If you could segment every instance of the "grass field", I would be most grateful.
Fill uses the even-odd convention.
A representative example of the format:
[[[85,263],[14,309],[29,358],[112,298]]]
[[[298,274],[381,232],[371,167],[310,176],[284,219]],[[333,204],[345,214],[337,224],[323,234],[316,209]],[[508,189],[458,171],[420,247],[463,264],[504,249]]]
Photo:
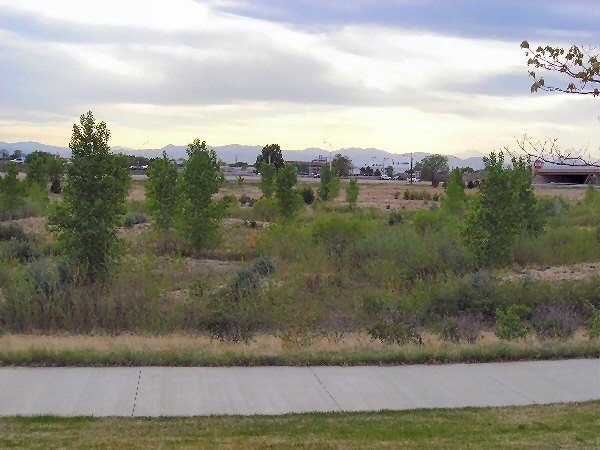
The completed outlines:
[[[502,448],[549,448],[598,448],[600,444],[600,401],[582,403],[519,407],[449,409],[367,413],[340,413],[296,414],[281,416],[169,418],[157,419],[22,417],[0,419],[0,448],[219,448]]]

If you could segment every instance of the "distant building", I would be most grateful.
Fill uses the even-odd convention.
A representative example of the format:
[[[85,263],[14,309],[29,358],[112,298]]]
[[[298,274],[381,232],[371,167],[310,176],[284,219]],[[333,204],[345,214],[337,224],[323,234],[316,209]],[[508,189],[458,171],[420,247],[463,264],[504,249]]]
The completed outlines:
[[[324,165],[328,165],[330,163],[328,158],[326,156],[320,155],[319,155],[317,159],[313,159],[310,163],[309,172],[312,175],[321,173],[321,169]]]

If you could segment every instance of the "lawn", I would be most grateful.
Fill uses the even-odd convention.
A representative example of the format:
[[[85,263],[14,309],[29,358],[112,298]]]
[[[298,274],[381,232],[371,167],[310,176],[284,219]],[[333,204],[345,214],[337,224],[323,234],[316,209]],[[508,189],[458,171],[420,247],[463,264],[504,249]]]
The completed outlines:
[[[598,448],[600,444],[600,401],[581,403],[518,407],[446,409],[405,411],[386,411],[371,413],[333,413],[293,414],[281,416],[165,418],[158,419],[94,418],[21,417],[0,419],[0,447],[39,448],[234,448],[428,448],[578,448]]]

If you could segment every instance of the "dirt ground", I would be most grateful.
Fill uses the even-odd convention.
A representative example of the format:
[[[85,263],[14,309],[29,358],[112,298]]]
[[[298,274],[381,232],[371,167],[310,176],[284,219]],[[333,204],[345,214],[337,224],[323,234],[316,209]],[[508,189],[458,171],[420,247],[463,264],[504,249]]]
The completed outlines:
[[[565,266],[557,266],[540,269],[526,269],[518,273],[511,273],[500,277],[505,281],[517,281],[525,278],[529,278],[536,281],[557,281],[582,280],[591,277],[600,275],[600,263],[584,263],[580,264]]]

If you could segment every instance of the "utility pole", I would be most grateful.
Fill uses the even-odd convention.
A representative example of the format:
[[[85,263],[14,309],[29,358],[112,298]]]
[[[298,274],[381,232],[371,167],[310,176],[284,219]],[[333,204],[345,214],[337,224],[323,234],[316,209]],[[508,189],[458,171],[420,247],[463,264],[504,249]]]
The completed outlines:
[[[413,155],[411,151],[410,156],[410,183],[412,186],[413,182]]]

